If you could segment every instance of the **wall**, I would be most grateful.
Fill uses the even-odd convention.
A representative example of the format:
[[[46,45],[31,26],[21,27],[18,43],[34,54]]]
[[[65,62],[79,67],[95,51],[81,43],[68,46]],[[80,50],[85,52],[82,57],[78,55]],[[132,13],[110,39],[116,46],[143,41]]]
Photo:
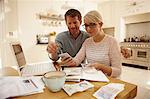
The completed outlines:
[[[24,0],[18,0],[18,15],[20,36],[22,43],[23,47],[27,62],[30,63],[32,62],[45,61],[49,60],[47,56],[47,54],[46,49],[47,45],[36,45],[36,34],[46,34],[54,31],[58,33],[62,31],[62,30],[66,30],[65,24],[62,25],[62,27],[53,27],[43,26],[36,17],[36,13],[37,13],[49,10],[50,11],[52,11],[56,13],[62,13],[58,12],[60,9],[58,6],[60,5],[60,2],[56,1],[55,3],[54,0],[34,0],[30,1]],[[57,6],[57,7],[54,6],[58,5]]]
[[[62,25],[62,27],[53,27],[43,26],[39,21],[36,16],[36,12],[37,13],[44,11],[50,10],[54,10],[54,5],[60,6],[58,5],[61,3],[56,2],[55,5],[53,0],[31,0],[33,1],[27,0],[18,0],[18,14],[19,28],[20,38],[22,42],[22,46],[24,51],[27,62],[30,63],[34,62],[45,61],[49,60],[47,56],[46,47],[48,45],[36,45],[36,34],[46,34],[50,32],[56,31],[57,33],[65,29],[65,25]],[[56,13],[60,13],[56,11],[60,10],[59,9],[55,9]]]
[[[18,33],[16,31],[18,30],[17,17],[17,1],[15,0],[9,0],[9,2],[4,1],[6,2],[3,1],[5,0],[1,0],[1,3],[2,1],[4,5],[3,5],[0,7],[4,6],[3,11],[4,11],[3,14],[4,16],[2,20],[1,19],[2,25],[2,31],[0,42],[1,40],[1,54],[2,62],[2,66],[11,66],[16,65],[15,57],[14,56],[11,49],[10,43],[13,39],[13,42],[15,38],[11,37],[14,35],[9,35],[9,31],[10,32]],[[15,33],[14,36],[15,37],[16,37]]]
[[[139,38],[143,36],[145,36],[149,38],[150,40],[150,21],[148,22],[141,23],[143,22],[139,23],[129,24],[126,25],[126,38],[130,38],[129,37],[131,38],[134,37],[138,37]]]
[[[3,18],[4,12],[4,2],[1,0],[0,1],[0,67],[2,67],[2,44],[4,31],[4,22]]]
[[[149,29],[150,25],[150,13],[144,13],[140,14],[132,15],[124,17],[125,22],[126,26],[126,38],[138,37],[139,38],[145,36],[148,38],[150,37],[150,27]]]

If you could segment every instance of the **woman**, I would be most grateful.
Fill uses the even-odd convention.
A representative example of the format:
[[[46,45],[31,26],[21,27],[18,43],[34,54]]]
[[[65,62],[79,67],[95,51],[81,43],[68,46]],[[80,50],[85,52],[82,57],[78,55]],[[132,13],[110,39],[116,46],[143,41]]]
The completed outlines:
[[[103,22],[102,19],[101,15],[96,11],[89,11],[84,17],[84,24],[85,28],[88,33],[90,37],[91,38],[86,39],[82,46],[82,47],[76,56],[72,59],[71,58],[64,61],[69,66],[78,66],[86,57],[87,62],[91,64],[88,65],[95,67],[97,70],[101,70],[101,71],[109,76],[114,77],[119,77],[121,73],[121,55],[118,43],[117,42],[114,37],[109,36],[104,33],[102,29]]]

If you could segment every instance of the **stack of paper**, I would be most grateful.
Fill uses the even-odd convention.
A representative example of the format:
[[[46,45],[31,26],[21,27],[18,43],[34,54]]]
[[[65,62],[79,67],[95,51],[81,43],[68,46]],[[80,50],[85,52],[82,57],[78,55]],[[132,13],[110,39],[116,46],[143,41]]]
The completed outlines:
[[[66,81],[72,81],[79,82],[81,77],[82,68],[80,67],[71,67],[69,68],[64,68],[64,70],[63,70],[66,74]]]
[[[89,80],[94,81],[108,82],[109,82],[109,80],[102,71],[98,70],[100,71],[97,70],[93,67],[87,67],[82,69],[82,74],[81,79]]]
[[[11,77],[13,76],[9,77],[10,76],[6,77],[0,77],[0,89],[4,89],[0,91],[0,99],[1,99],[17,96],[21,96],[28,95],[32,94],[39,93],[43,92],[44,85],[40,77]]]
[[[84,91],[90,88],[94,87],[95,86],[87,81],[82,81],[82,82],[75,84],[65,84],[63,87],[63,88],[68,95],[70,96],[75,93]]]
[[[80,79],[89,80],[94,81],[109,82],[109,80],[102,71],[98,71],[94,68],[90,67],[81,68],[83,67],[73,67],[69,68],[71,67],[67,67],[65,68],[64,69],[65,73],[66,71],[67,78],[66,76],[66,81],[80,81]]]
[[[115,98],[120,92],[124,90],[124,84],[116,83],[111,83],[102,87],[92,95],[94,96],[98,99],[115,99]]]

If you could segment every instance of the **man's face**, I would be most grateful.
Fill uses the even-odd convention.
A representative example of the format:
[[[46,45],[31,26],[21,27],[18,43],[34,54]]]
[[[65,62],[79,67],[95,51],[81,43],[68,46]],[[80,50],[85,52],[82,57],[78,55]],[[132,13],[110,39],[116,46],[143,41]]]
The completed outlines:
[[[69,30],[72,35],[78,35],[80,32],[80,28],[81,22],[76,15],[75,17],[68,16],[66,18],[66,24]]]

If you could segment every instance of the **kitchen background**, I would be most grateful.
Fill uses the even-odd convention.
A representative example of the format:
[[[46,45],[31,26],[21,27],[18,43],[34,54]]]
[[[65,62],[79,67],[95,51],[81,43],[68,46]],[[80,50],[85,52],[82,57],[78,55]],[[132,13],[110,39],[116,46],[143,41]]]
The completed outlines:
[[[1,13],[0,14],[1,15],[0,20],[1,35],[0,39],[1,43],[0,42],[1,47],[0,51],[1,59],[1,66],[13,66],[17,65],[17,64],[11,45],[12,42],[16,42],[18,41],[21,43],[27,63],[30,63],[42,61],[46,61],[50,60],[48,59],[46,50],[47,44],[41,44],[37,44],[38,35],[39,36],[43,37],[43,42],[45,43],[46,40],[45,36],[50,35],[49,40],[54,40],[55,36],[55,34],[57,35],[58,33],[62,31],[67,30],[67,28],[63,19],[63,16],[67,9],[71,8],[75,8],[81,11],[83,17],[88,11],[93,10],[98,10],[102,15],[104,21],[104,25],[103,27],[105,32],[109,34],[114,36],[119,42],[123,42],[125,39],[129,38],[144,36],[150,37],[149,29],[150,23],[146,23],[146,25],[142,24],[141,25],[135,24],[134,26],[131,24],[125,22],[128,18],[129,19],[135,15],[140,15],[144,13],[148,13],[150,12],[150,8],[148,4],[150,4],[150,0],[0,0],[1,5],[0,8]],[[139,27],[143,27],[144,31],[142,30],[138,30],[137,32],[137,28],[140,29]],[[133,24],[137,21],[133,19],[132,18],[131,23],[132,23],[132,20],[135,21]],[[127,31],[126,28],[130,28]],[[150,21],[149,19],[146,21]],[[80,28],[84,30],[82,27]]]

